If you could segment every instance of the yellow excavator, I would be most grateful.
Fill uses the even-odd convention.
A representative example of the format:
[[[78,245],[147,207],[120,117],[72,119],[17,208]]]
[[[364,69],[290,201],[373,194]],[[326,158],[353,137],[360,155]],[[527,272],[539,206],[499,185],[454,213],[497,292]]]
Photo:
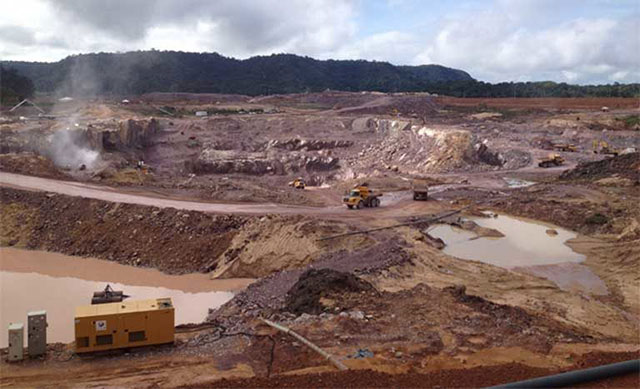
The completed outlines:
[[[353,188],[343,199],[343,203],[350,209],[357,208],[355,209],[360,209],[364,207],[378,207],[380,204],[380,198],[382,195],[382,193],[374,193],[374,191],[369,188],[367,183],[364,183]]]
[[[617,156],[619,154],[619,150],[616,149],[610,146],[607,142],[603,140],[599,141],[594,139],[593,144],[593,152],[596,154],[601,154]]]
[[[296,189],[305,189],[306,185],[303,179],[302,178],[298,178],[293,181],[289,183],[289,187],[290,186]]]

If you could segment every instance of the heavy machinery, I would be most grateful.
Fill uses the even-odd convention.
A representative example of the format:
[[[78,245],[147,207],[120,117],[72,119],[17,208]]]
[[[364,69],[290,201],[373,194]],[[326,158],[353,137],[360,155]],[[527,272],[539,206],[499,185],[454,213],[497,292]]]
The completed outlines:
[[[92,297],[91,304],[100,304],[120,302],[129,297],[129,296],[124,294],[123,291],[114,291],[108,283],[103,291],[94,292]]]
[[[293,181],[289,183],[289,187],[290,186],[296,189],[305,189],[306,185],[303,179],[302,178],[298,178]]]
[[[573,144],[556,144],[553,146],[555,150],[566,152],[576,152],[578,151],[576,146]]]
[[[374,191],[369,188],[367,183],[364,183],[355,187],[342,199],[345,204],[350,209],[354,209],[352,208],[360,209],[364,207],[378,207],[380,204],[380,197],[383,195],[380,193],[374,193]]]
[[[606,141],[601,140],[601,141],[594,140],[593,143],[593,150],[595,154],[601,154],[617,156],[619,154],[619,150],[615,149],[609,145]]]
[[[550,155],[546,158],[541,160],[538,165],[539,167],[548,168],[554,166],[558,166],[562,165],[565,161],[563,157],[558,154],[548,154]]]
[[[426,181],[418,179],[414,179],[412,182],[413,198],[413,200],[417,201],[424,200],[424,201],[428,200],[428,185]]]
[[[174,308],[170,298],[158,298],[156,299],[101,304],[76,307],[75,318],[75,345],[77,353],[81,353],[170,343],[174,342],[175,325],[174,320]]]

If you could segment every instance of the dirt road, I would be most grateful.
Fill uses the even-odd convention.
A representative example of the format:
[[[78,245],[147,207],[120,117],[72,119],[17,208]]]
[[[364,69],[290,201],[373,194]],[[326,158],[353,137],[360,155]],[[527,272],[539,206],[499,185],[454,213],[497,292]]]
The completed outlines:
[[[0,172],[0,186],[22,189],[52,192],[66,195],[97,199],[105,201],[170,208],[216,213],[255,214],[275,213],[282,214],[316,214],[341,211],[346,212],[341,206],[321,208],[287,205],[269,203],[265,204],[251,204],[200,202],[171,199],[150,194],[139,194],[127,193],[121,189],[69,181],[64,181]]]
[[[410,201],[411,196],[409,192],[400,192],[385,194],[380,209],[367,209],[359,211],[351,211],[341,205],[322,207],[301,206],[270,203],[227,203],[184,200],[166,197],[158,193],[146,192],[135,192],[121,188],[114,188],[70,181],[64,181],[10,173],[0,172],[0,186],[20,189],[50,192],[67,195],[95,199],[112,202],[122,203],[214,213],[255,215],[266,214],[299,215],[321,216],[331,218],[364,219],[386,217],[398,217],[415,214],[415,212],[428,212],[434,207],[426,203],[417,203]],[[384,208],[389,205],[394,205],[394,208]]]

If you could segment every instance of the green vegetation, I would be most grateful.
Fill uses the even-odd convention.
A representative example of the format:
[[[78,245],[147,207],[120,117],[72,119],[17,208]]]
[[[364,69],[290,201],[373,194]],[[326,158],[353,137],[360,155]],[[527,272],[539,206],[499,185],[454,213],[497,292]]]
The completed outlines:
[[[459,97],[640,97],[640,84],[622,84],[582,86],[551,82],[528,82],[492,84],[475,80],[466,72],[437,65],[409,66],[395,66],[385,62],[357,60],[353,61],[322,60],[286,54],[253,57],[245,60],[224,57],[216,53],[191,53],[153,50],[122,53],[102,53],[71,56],[54,63],[16,62],[3,62],[33,80],[38,92],[56,92],[62,95],[127,95],[154,92],[226,93],[254,95],[317,92],[328,89],[346,91],[427,92]]]
[[[598,225],[602,225],[606,224],[608,221],[608,217],[600,213],[596,213],[586,218],[586,222],[587,224]]]
[[[33,83],[30,79],[19,74],[15,69],[0,67],[0,103],[4,105],[8,105],[17,103],[24,99],[32,96],[34,92],[34,87]]]
[[[284,54],[254,57],[244,60],[227,58],[215,53],[190,53],[167,51],[141,51],[125,53],[103,53],[71,56],[55,63],[5,62],[33,79],[39,92],[56,92],[66,95],[112,94],[117,95],[137,94],[156,92],[228,93],[254,95],[281,93],[315,92],[327,89],[351,91],[374,90],[389,92],[411,90],[424,90],[429,83],[472,79],[468,74],[462,71],[435,65],[412,67],[397,67],[385,62],[317,60],[311,58]]]
[[[540,82],[514,82],[493,84],[473,80],[444,82],[429,84],[428,92],[457,97],[581,97],[640,97],[640,83],[628,84],[590,85],[582,86],[548,81]]]
[[[627,128],[632,128],[640,125],[640,115],[629,115],[623,118],[616,118],[616,120],[622,120]]]

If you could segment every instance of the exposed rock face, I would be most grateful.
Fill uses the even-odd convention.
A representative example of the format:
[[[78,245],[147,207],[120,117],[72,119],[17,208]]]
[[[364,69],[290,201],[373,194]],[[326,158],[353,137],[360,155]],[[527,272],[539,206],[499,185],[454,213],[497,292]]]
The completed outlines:
[[[495,166],[501,166],[505,163],[503,156],[496,152],[491,152],[485,143],[479,143],[474,146],[476,152],[476,156],[478,160],[487,164]]]
[[[288,173],[330,171],[339,167],[339,159],[328,156],[309,155],[299,152],[294,152],[286,154],[272,154],[264,152],[248,152],[208,149],[203,150],[197,159],[187,162],[187,169],[194,173],[201,174],[213,173],[222,174],[239,173],[259,175],[266,174],[274,174],[283,175]]]
[[[157,120],[153,118],[149,120],[136,120],[130,119],[119,122],[117,130],[105,130],[99,131],[97,142],[102,144],[95,145],[106,151],[113,151],[131,148],[144,147],[150,143],[150,138],[158,132],[159,124]]]
[[[351,127],[354,132],[371,132],[396,133],[411,129],[411,122],[407,120],[397,120],[381,119],[370,117],[365,117],[361,118],[358,118],[353,121]]]
[[[303,151],[313,151],[337,148],[343,148],[353,146],[353,141],[345,140],[307,140],[296,138],[284,141],[276,140],[269,141],[265,146],[265,149],[275,148],[296,151],[302,150]]]

